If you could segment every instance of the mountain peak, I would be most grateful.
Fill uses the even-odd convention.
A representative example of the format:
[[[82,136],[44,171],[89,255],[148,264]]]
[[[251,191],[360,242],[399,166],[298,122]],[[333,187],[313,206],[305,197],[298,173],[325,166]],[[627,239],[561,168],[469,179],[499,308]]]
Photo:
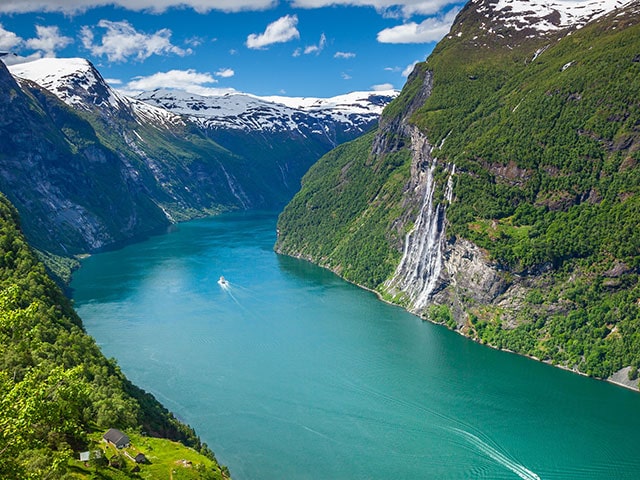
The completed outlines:
[[[9,70],[16,77],[32,81],[48,90],[69,105],[86,109],[91,105],[101,107],[108,106],[120,108],[123,102],[122,97],[108,86],[101,75],[89,60],[82,58],[43,58],[33,61],[10,66]]]
[[[463,25],[470,20],[468,13],[472,14],[472,23],[475,27],[474,40],[478,37],[478,33],[482,32],[486,35],[504,39],[515,38],[536,38],[565,30],[570,31],[581,28],[592,21],[617,9],[622,9],[638,0],[470,0],[464,10],[467,14],[459,17],[447,38],[451,38],[463,35]]]

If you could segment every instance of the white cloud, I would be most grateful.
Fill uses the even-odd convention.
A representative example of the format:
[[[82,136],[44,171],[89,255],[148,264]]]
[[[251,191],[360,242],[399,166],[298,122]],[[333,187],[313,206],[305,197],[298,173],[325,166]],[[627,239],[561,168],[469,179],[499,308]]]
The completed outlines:
[[[98,27],[106,29],[99,44],[94,42],[94,31],[87,26],[82,27],[80,36],[84,46],[95,56],[106,56],[110,62],[123,62],[131,58],[141,61],[153,55],[161,55],[172,54],[183,56],[191,54],[192,50],[188,48],[184,49],[172,44],[170,40],[172,33],[170,29],[162,29],[152,34],[148,34],[138,31],[127,21],[114,22],[107,20],[100,20]]]
[[[334,54],[334,58],[349,59],[353,58],[357,55],[355,53],[349,52],[343,52],[339,51]]]
[[[276,43],[284,43],[300,37],[299,32],[296,27],[298,20],[297,15],[287,15],[275,21],[267,26],[264,33],[260,34],[250,34],[247,39],[246,46],[252,49],[262,49],[269,45]]]
[[[415,67],[417,63],[419,63],[418,59],[410,64],[402,71],[402,75],[403,77],[407,77],[411,74]]]
[[[194,86],[200,87],[204,85],[217,83],[217,80],[209,73],[200,73],[193,69],[186,70],[172,70],[165,72],[159,72],[149,76],[143,76],[137,77],[132,81],[127,84],[127,89],[144,91],[153,90],[159,88],[173,88],[187,91]]]
[[[460,2],[453,0],[294,0],[291,2],[293,7],[306,8],[319,8],[338,5],[347,6],[363,6],[374,7],[379,13],[392,18],[401,16],[405,18],[409,18],[413,15],[432,15],[441,10],[445,6]]]
[[[317,55],[319,55],[321,51],[325,48],[327,42],[325,33],[322,33],[318,44],[305,47],[304,52],[304,54],[310,54],[314,53]]]
[[[0,24],[0,51],[9,51],[13,49],[22,44],[23,40],[22,38],[18,36],[13,32],[5,30],[2,24]]]
[[[385,83],[383,84],[373,85],[372,84],[371,89],[375,91],[380,91],[393,90],[394,88],[394,86],[390,83]]]
[[[383,43],[401,44],[418,43],[429,43],[441,40],[448,32],[459,10],[458,8],[453,8],[443,17],[429,17],[419,24],[412,22],[407,23],[380,31],[377,36],[378,42]]]
[[[46,56],[50,57],[55,56],[56,51],[65,47],[74,42],[70,37],[63,36],[60,32],[59,27],[55,26],[44,26],[36,25],[36,29],[37,37],[26,40],[25,46],[30,49],[40,51]]]
[[[26,57],[14,54],[10,54],[0,57],[0,61],[1,60],[8,66],[15,65],[23,63],[27,63],[43,57],[41,52],[36,52]]]
[[[122,80],[118,79],[108,78],[110,79],[105,78],[104,80],[110,85],[120,85],[123,83]]]
[[[171,8],[191,8],[200,13],[204,13],[214,10],[228,12],[251,11],[270,9],[277,5],[278,0],[0,0],[0,13],[50,12],[79,13],[90,9],[107,5],[112,5],[129,10],[138,11],[146,10],[156,13],[161,13]]]
[[[61,12],[69,14],[75,14],[99,7],[110,5],[133,11],[149,11],[155,13],[161,13],[173,8],[190,8],[200,13],[206,13],[214,10],[228,12],[253,11],[262,11],[274,8],[281,2],[277,0],[0,0],[0,13],[53,12]],[[433,15],[447,5],[459,3],[455,0],[291,0],[290,6],[311,9],[337,5],[348,6],[373,7],[379,12],[387,17],[401,17],[408,18],[413,15]]]
[[[297,57],[301,56],[302,52],[302,49],[298,47],[298,48],[295,49],[292,54],[293,57]]]
[[[211,73],[206,72],[202,73],[192,69],[187,70],[173,70],[165,72],[159,72],[149,76],[141,76],[135,78],[118,90],[127,95],[134,96],[144,91],[149,91],[157,89],[172,89],[184,91],[188,93],[205,96],[214,96],[238,92],[232,88],[218,88],[211,86],[218,82]]]
[[[185,44],[186,44],[193,47],[197,47],[203,44],[206,40],[204,37],[195,36],[185,40]],[[213,43],[214,42],[218,39],[212,39]]]
[[[235,74],[234,70],[229,68],[222,68],[215,73],[215,77],[216,76],[223,78],[229,78],[234,76]]]
[[[341,75],[342,79],[345,80],[350,80],[353,78],[350,75],[344,72]]]

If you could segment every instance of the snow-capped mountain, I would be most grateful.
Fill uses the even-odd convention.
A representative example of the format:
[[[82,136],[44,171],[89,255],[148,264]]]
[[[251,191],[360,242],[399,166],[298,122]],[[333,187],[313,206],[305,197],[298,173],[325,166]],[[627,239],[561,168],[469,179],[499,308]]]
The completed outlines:
[[[557,0],[553,1],[541,0],[524,1],[520,0],[502,0],[487,2],[480,0],[472,0],[472,2],[486,5],[478,7],[477,11],[487,17],[491,16],[494,23],[518,30],[532,29],[543,33],[572,27],[579,28],[589,22],[617,8],[624,6],[630,0]]]
[[[13,76],[20,80],[29,80],[48,90],[68,105],[76,109],[95,112],[104,117],[129,115],[143,122],[151,122],[157,125],[167,124],[169,125],[184,124],[184,120],[178,115],[121,94],[116,90],[109,86],[92,63],[83,58],[43,58],[34,61],[13,65],[8,67]]]
[[[323,135],[334,128],[334,124],[339,124],[342,131],[360,133],[368,130],[380,115],[384,106],[400,93],[394,90],[379,92],[355,92],[330,98],[260,97],[247,94],[229,94],[221,96],[201,96],[178,91],[160,89],[139,94],[135,98],[150,104],[187,117],[191,120],[208,128],[253,131],[257,130],[270,132],[299,131],[305,134],[318,134]]]
[[[294,133],[303,137],[321,137],[332,146],[367,131],[375,124],[383,109],[400,92],[393,90],[378,92],[355,92],[331,98],[261,97],[241,93],[207,97],[174,90],[157,90],[140,94],[133,98],[122,94],[108,85],[94,66],[88,60],[80,58],[43,58],[31,62],[10,66],[9,70],[17,78],[31,81],[48,90],[74,109],[93,111],[103,117],[129,116],[140,122],[153,124],[157,127],[184,124],[188,121],[210,130],[237,130],[247,132]]]

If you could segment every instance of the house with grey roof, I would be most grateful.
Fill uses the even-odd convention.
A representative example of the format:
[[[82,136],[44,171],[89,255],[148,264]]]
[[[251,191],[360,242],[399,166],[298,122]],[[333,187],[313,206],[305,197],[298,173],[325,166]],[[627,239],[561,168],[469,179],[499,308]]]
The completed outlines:
[[[114,446],[119,449],[127,447],[130,445],[130,440],[128,436],[122,432],[116,429],[112,428],[107,431],[103,436],[103,441]]]

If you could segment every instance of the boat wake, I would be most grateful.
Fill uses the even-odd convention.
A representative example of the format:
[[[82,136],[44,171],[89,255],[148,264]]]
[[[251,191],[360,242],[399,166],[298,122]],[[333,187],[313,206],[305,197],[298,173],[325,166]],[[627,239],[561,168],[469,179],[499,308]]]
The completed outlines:
[[[514,460],[509,458],[495,448],[489,445],[476,436],[464,430],[453,427],[451,427],[451,430],[463,437],[476,448],[489,457],[513,472],[524,480],[541,480],[537,474]]]

